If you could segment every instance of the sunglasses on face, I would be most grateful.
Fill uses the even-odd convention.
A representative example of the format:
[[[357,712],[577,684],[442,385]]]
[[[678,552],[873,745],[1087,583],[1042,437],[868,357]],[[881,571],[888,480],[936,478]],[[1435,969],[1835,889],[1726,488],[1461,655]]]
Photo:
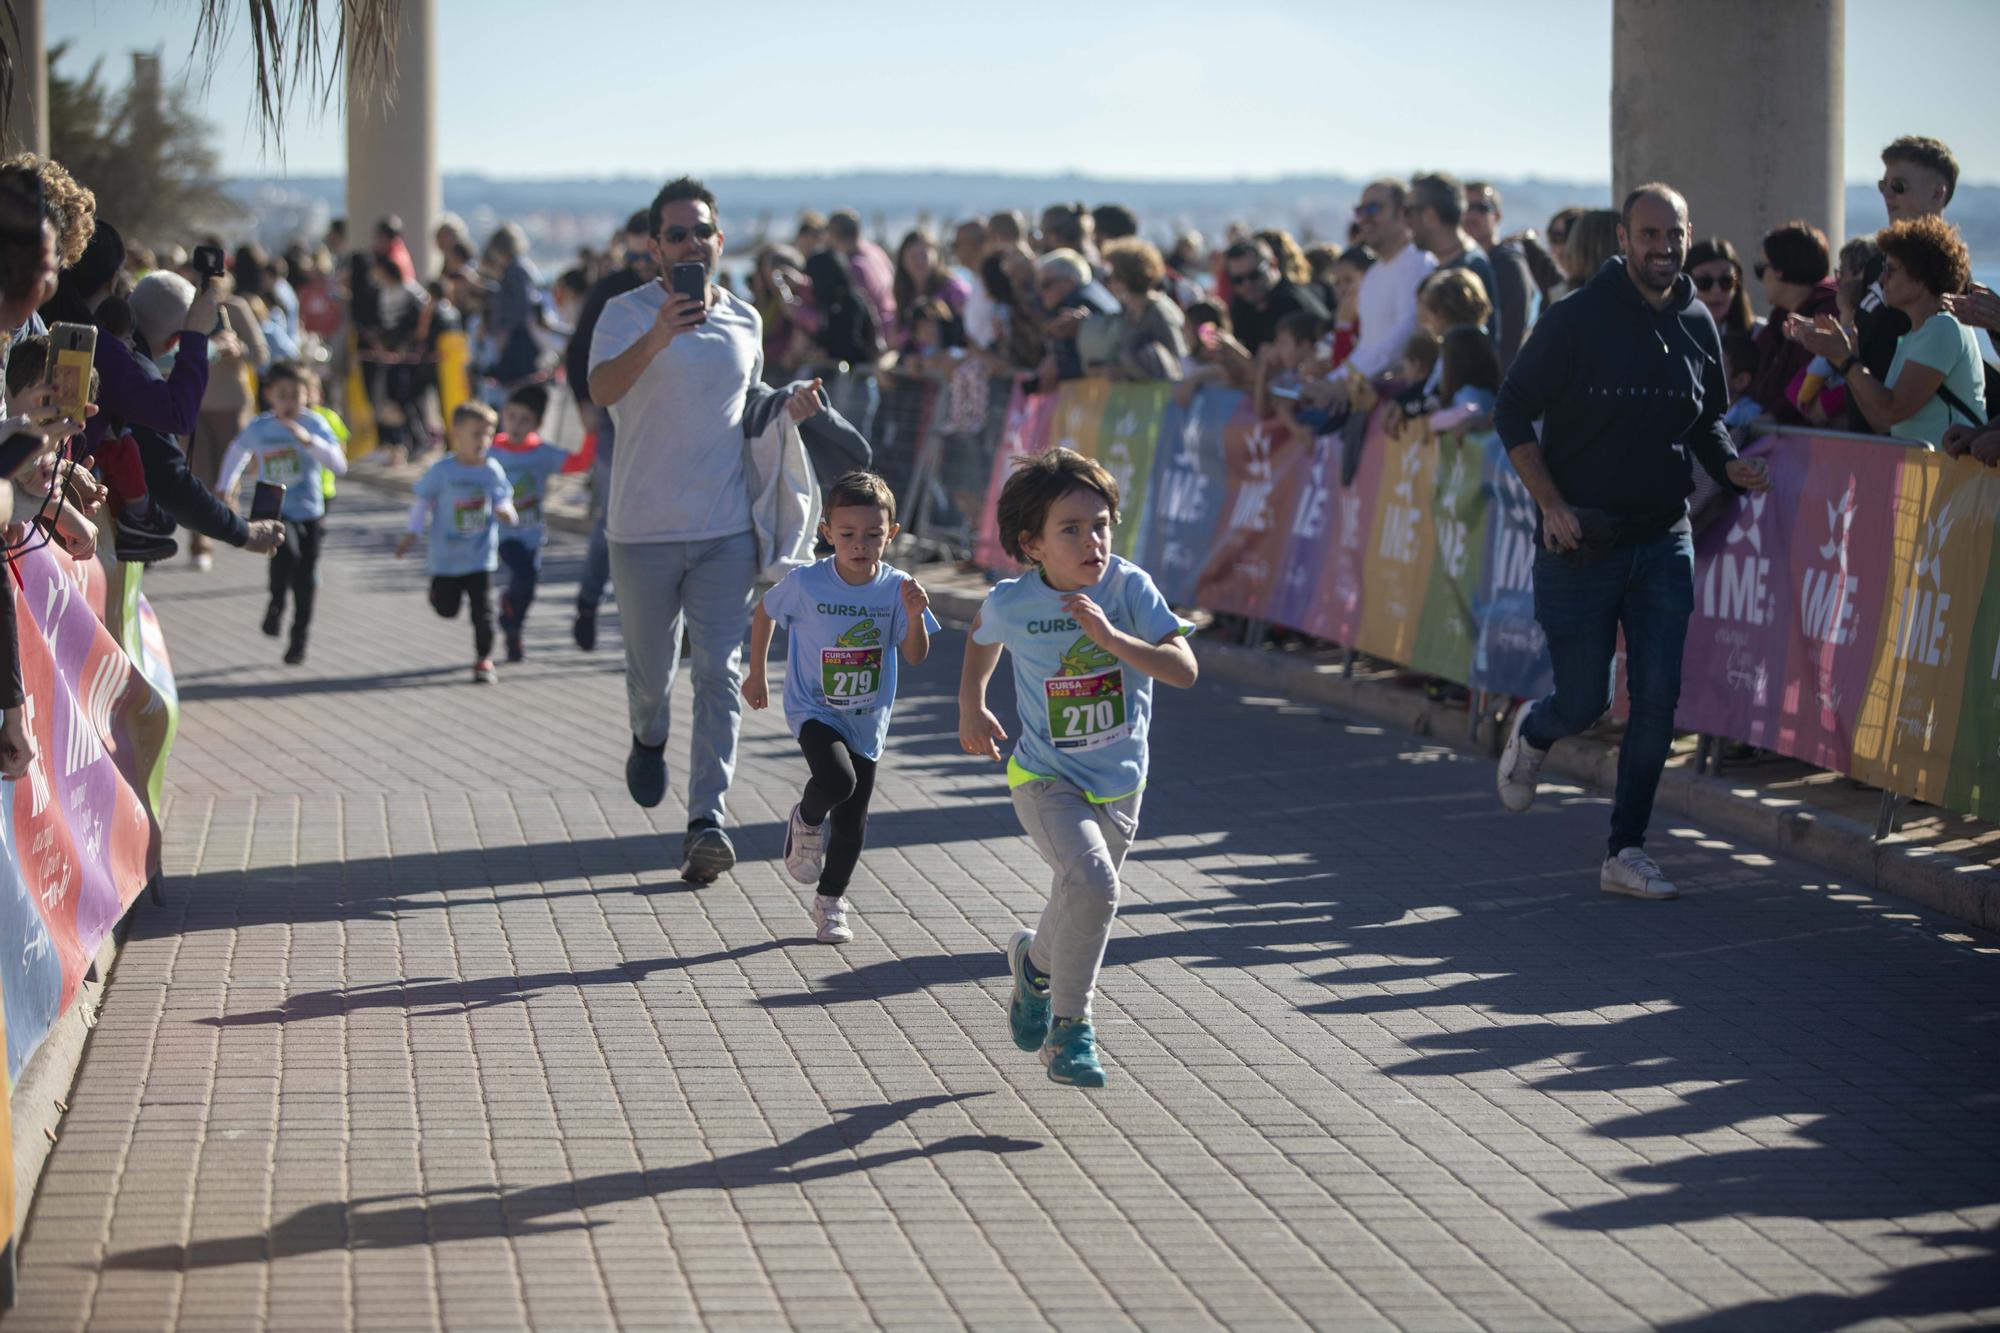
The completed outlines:
[[[1242,272],[1231,271],[1228,276],[1231,282],[1237,284],[1261,283],[1267,280],[1267,275],[1262,266]]]
[[[1357,217],[1367,217],[1372,218],[1385,211],[1386,206],[1378,201],[1370,201],[1356,206],[1353,211]]]
[[[1558,248],[1566,245],[1567,231],[1562,231],[1552,230],[1549,234],[1550,243]]]
[[[1486,214],[1494,211],[1493,205],[1487,202],[1479,201],[1469,201],[1466,206],[1466,212]]]
[[[1704,293],[1718,287],[1724,292],[1732,291],[1736,284],[1736,277],[1732,270],[1720,273],[1695,276],[1692,280],[1697,290]]]
[[[1878,190],[1883,193],[1898,196],[1908,193],[1911,189],[1910,184],[1900,178],[1886,177],[1878,182]]]
[[[667,244],[676,245],[685,243],[691,235],[700,242],[706,242],[713,239],[718,233],[718,229],[713,225],[708,223],[697,223],[692,229],[679,225],[668,226],[661,235]]]

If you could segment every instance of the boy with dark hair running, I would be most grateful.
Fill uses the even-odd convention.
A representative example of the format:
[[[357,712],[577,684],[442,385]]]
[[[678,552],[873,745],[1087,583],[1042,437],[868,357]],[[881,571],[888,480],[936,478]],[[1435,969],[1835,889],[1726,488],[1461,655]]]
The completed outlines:
[[[395,556],[402,559],[429,528],[427,567],[432,579],[429,599],[440,617],[455,619],[461,601],[468,603],[476,651],[473,679],[476,684],[498,683],[491,657],[493,630],[490,582],[498,563],[498,525],[513,525],[519,520],[511,501],[512,488],[498,462],[488,456],[498,416],[486,405],[470,401],[455,408],[448,430],[450,453],[433,464],[417,482],[409,529],[396,546]]]
[[[1091,1019],[1091,1001],[1116,908],[1121,863],[1135,836],[1148,763],[1153,680],[1187,689],[1197,680],[1197,662],[1185,638],[1194,627],[1174,612],[1146,573],[1110,550],[1120,500],[1116,481],[1100,464],[1062,447],[1022,462],[1004,486],[996,511],[1006,553],[1033,568],[994,587],[975,619],[968,641],[960,689],[960,741],[965,753],[1000,759],[1005,733],[984,697],[1003,650],[1011,650],[1021,736],[1007,764],[1008,782],[1024,829],[1055,874],[1051,894],[1036,930],[1017,930],[1006,951],[1014,984],[1009,1023],[1017,1047],[1039,1052],[1053,1082],[1096,1088],[1105,1082]]]
[[[494,438],[493,455],[511,485],[518,524],[499,541],[498,558],[507,571],[507,582],[500,601],[499,621],[510,664],[524,659],[522,634],[526,613],[535,596],[545,541],[544,499],[550,479],[560,471],[571,455],[537,434],[548,404],[548,390],[540,384],[527,384],[512,391],[501,413],[501,433]]]
[[[787,719],[812,773],[789,819],[784,863],[795,881],[818,885],[812,915],[819,941],[836,945],[853,939],[844,895],[864,843],[869,804],[898,682],[895,646],[912,666],[924,661],[938,623],[929,611],[927,594],[914,578],[881,561],[883,552],[897,533],[894,496],[885,480],[871,472],[852,471],[839,478],[828,492],[820,533],[834,554],[790,573],[768,592],[755,610],[743,697],[753,710],[767,708],[766,658],[775,626],[789,628],[785,704]]]

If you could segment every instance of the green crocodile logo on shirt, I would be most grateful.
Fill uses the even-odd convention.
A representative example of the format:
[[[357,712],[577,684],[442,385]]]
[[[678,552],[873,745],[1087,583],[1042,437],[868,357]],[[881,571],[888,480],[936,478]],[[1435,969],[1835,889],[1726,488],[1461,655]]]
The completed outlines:
[[[1117,659],[1110,651],[1097,644],[1086,635],[1078,638],[1062,655],[1059,662],[1059,672],[1066,676],[1079,676],[1106,669],[1117,665]]]
[[[878,646],[881,639],[881,630],[871,617],[860,621],[849,627],[835,642],[835,647],[848,648],[862,648]]]

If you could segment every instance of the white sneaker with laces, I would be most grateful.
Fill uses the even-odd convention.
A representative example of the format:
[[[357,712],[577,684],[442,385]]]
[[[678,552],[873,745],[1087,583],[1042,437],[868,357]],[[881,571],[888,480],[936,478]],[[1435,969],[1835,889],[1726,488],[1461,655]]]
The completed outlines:
[[[824,856],[824,826],[809,825],[803,819],[800,805],[796,804],[790,814],[784,856],[786,868],[795,881],[804,884],[817,884],[822,872]]]
[[[845,897],[831,897],[816,894],[812,913],[816,931],[816,937],[819,942],[830,944],[843,944],[854,939],[853,931],[848,923]]]
[[[1534,705],[1532,701],[1524,703],[1516,710],[1497,769],[1496,784],[1501,802],[1506,809],[1513,812],[1525,812],[1531,808],[1536,796],[1539,771],[1549,752],[1535,747],[1526,740],[1523,734],[1525,722]]]
[[[1651,900],[1666,900],[1678,897],[1679,889],[1666,879],[1657,863],[1639,847],[1627,847],[1605,861],[1600,874],[1600,886],[1602,891]]]

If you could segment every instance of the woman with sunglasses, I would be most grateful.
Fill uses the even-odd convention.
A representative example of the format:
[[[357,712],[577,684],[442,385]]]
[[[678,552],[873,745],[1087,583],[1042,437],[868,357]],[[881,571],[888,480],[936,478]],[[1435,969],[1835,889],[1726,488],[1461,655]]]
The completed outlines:
[[[1689,248],[1684,268],[1693,282],[1698,298],[1709,311],[1721,334],[1754,334],[1760,322],[1754,314],[1747,292],[1741,263],[1731,242],[1721,236],[1699,240]]]

